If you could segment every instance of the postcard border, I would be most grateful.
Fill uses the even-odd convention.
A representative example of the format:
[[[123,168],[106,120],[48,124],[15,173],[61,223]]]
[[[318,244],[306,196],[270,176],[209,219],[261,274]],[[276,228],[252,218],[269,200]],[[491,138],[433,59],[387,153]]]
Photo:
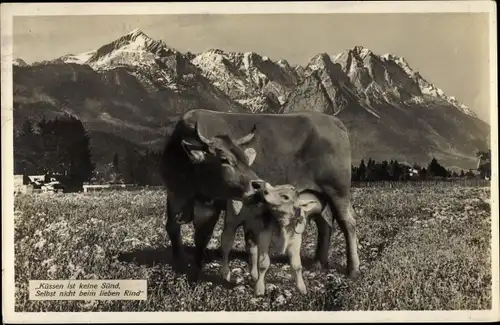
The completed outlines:
[[[2,245],[2,259],[4,266],[2,274],[3,306],[4,321],[10,323],[36,322],[41,323],[49,322],[58,323],[75,321],[82,322],[165,322],[166,320],[174,322],[224,322],[229,319],[242,322],[283,321],[296,322],[316,320],[316,322],[358,322],[362,321],[379,322],[410,321],[490,321],[499,319],[499,280],[498,231],[499,227],[498,214],[498,124],[497,56],[496,1],[429,1],[413,2],[403,1],[385,2],[377,1],[357,2],[348,2],[322,2],[318,3],[304,2],[186,3],[119,3],[120,8],[114,3],[61,3],[57,4],[15,3],[5,3],[1,5],[2,74],[1,78],[2,104]],[[490,19],[489,29],[490,43],[490,102],[492,108],[490,112],[492,161],[491,197],[492,217],[492,311],[386,311],[298,312],[197,312],[182,313],[176,312],[112,312],[14,313],[14,278],[13,187],[13,171],[12,74],[12,24],[13,16],[29,15],[136,15],[159,14],[232,14],[285,13],[363,13],[375,13],[488,12]]]

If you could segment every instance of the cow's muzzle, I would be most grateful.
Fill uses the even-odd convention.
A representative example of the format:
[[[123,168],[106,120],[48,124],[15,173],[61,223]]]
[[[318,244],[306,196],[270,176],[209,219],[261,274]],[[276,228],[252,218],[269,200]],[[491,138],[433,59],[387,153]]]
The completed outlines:
[[[258,179],[259,180],[252,180],[249,182],[249,186],[247,191],[243,194],[243,199],[246,200],[253,199],[255,196],[260,194],[265,187],[266,182],[262,180]]]
[[[246,192],[244,196],[244,200],[247,204],[251,204],[260,203],[264,202],[264,194],[266,191],[269,185],[270,184],[265,181],[261,180],[254,180],[250,181],[250,189]]]
[[[265,188],[266,182],[262,180],[253,180],[251,181],[250,182],[250,186],[253,190],[258,191],[259,191]]]

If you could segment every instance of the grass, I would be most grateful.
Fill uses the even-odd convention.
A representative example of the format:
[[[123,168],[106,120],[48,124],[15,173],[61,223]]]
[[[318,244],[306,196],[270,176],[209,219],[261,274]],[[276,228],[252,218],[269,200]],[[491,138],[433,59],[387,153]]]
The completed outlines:
[[[314,272],[306,268],[304,275],[309,294],[301,297],[295,290],[287,260],[273,252],[272,264],[267,277],[268,295],[262,298],[254,298],[249,270],[244,252],[243,234],[240,228],[235,241],[230,267],[233,271],[232,284],[225,283],[219,275],[220,261],[216,256],[207,263],[202,281],[196,286],[191,286],[184,275],[174,275],[164,219],[165,195],[163,191],[144,190],[135,192],[18,195],[15,200],[15,312],[82,311],[222,311],[323,310],[478,310],[491,308],[491,215],[489,202],[490,188],[422,186],[400,186],[393,188],[353,188],[354,207],[357,213],[358,233],[362,278],[355,282],[347,279],[343,274],[345,263],[345,241],[337,226],[334,230],[330,256],[332,269],[327,272]],[[148,279],[148,300],[142,301],[28,301],[28,283],[29,279]],[[316,230],[313,223],[304,236],[302,255],[304,263],[313,255],[316,241]],[[193,258],[193,227],[187,224],[182,231],[188,257]],[[208,248],[218,249],[222,227],[220,219]]]

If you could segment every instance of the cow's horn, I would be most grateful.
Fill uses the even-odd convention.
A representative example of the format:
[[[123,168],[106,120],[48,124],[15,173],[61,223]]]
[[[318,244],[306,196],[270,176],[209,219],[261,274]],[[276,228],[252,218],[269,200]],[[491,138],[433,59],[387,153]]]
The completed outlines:
[[[251,141],[255,135],[256,127],[256,125],[254,125],[251,131],[246,135],[240,138],[235,141],[235,144],[239,145],[243,145]]]
[[[203,136],[200,132],[199,130],[198,121],[195,124],[195,128],[197,135],[200,140],[206,144],[209,144],[211,141]]]

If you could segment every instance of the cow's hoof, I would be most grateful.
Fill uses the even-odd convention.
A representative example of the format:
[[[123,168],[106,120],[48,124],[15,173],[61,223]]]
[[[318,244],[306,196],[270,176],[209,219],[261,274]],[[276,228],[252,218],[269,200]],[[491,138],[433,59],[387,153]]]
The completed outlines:
[[[358,270],[350,270],[348,273],[348,275],[349,279],[354,280],[358,280],[361,276],[361,272]]]
[[[190,282],[195,283],[199,282],[200,278],[201,278],[202,274],[203,273],[201,269],[192,269],[187,273],[189,274],[188,277]]]
[[[228,282],[230,282],[231,278],[231,272],[228,271],[224,273],[223,274],[224,279]]]
[[[325,262],[315,261],[312,266],[312,270],[317,272],[324,271],[328,270],[330,267],[328,262]]]
[[[185,262],[183,261],[178,261],[174,263],[172,267],[173,267],[174,272],[179,273],[186,273],[186,272],[188,268]]]
[[[192,286],[196,286],[199,282],[201,276],[199,275],[201,274],[192,274],[189,278],[189,282],[190,282]]]

